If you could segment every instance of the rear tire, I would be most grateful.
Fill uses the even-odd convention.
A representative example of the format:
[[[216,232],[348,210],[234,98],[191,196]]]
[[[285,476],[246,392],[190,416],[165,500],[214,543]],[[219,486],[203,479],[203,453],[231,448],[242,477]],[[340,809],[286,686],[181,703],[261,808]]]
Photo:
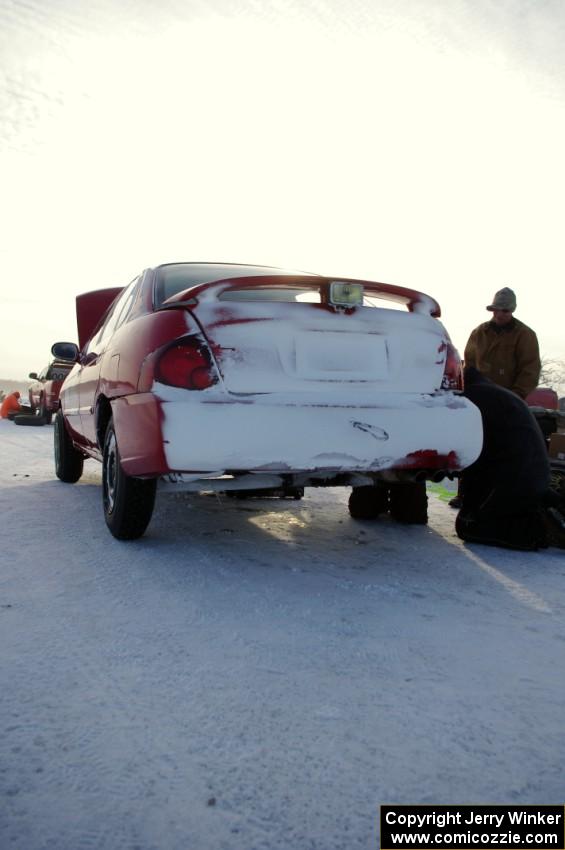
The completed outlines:
[[[428,501],[425,481],[394,482],[390,486],[390,514],[397,521],[409,524],[428,524],[428,514],[427,507]]]
[[[56,416],[54,426],[54,441],[55,473],[60,480],[66,483],[76,483],[83,474],[84,457],[80,452],[76,450],[66,429],[63,415],[60,410]],[[40,417],[32,417],[37,420]],[[45,424],[37,422],[36,424]]]
[[[364,520],[375,519],[381,514],[389,511],[389,503],[388,486],[377,484],[373,485],[353,487],[349,499],[348,506],[351,517]]]
[[[304,487],[290,487],[285,490],[283,497],[290,498],[296,501],[301,500],[304,496]]]
[[[103,491],[103,507],[106,524],[114,537],[121,540],[131,540],[141,537],[149,524],[154,508],[157,483],[156,479],[142,479],[129,476],[122,469],[116,436],[112,419],[110,419],[104,440],[102,481]]]

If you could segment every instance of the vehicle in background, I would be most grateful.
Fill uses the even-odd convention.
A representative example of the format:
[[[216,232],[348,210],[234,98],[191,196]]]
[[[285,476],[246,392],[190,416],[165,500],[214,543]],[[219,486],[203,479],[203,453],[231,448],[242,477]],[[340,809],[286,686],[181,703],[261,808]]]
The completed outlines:
[[[526,397],[526,402],[541,428],[546,443],[549,447],[549,441],[552,434],[557,432],[561,418],[559,408],[559,399],[556,391],[551,388],[545,387],[538,387]]]
[[[547,410],[559,410],[559,399],[556,391],[551,388],[545,387],[538,387],[526,397],[526,402],[530,407],[541,408]]]
[[[128,540],[143,535],[152,515],[157,485],[175,490],[238,492],[344,485],[353,488],[350,511],[356,518],[382,511],[384,485],[418,485],[418,499],[425,498],[425,481],[455,475],[477,458],[483,445],[480,411],[462,395],[461,360],[440,320],[439,303],[421,292],[394,285],[257,266],[203,263],[169,263],[145,270],[125,288],[100,290],[77,296],[78,343],[56,343],[52,355],[76,362],[62,387],[54,431],[56,475],[65,483],[79,480],[86,456],[102,462],[102,497],[105,520],[113,536]]]
[[[65,378],[73,368],[74,363],[64,362],[55,359],[45,367],[40,373],[30,372],[28,377],[33,380],[28,389],[30,412],[40,417],[47,424],[51,422],[52,416],[59,406],[59,395],[62,384]]]

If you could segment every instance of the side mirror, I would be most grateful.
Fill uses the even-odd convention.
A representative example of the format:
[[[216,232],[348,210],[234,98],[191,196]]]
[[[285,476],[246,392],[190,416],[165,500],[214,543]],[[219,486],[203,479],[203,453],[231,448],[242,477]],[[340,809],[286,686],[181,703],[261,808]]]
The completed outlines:
[[[55,359],[73,362],[77,362],[79,358],[79,350],[77,344],[66,342],[59,342],[52,345],[51,352]]]
[[[28,376],[31,379],[36,380],[38,376],[36,372],[30,372]]]

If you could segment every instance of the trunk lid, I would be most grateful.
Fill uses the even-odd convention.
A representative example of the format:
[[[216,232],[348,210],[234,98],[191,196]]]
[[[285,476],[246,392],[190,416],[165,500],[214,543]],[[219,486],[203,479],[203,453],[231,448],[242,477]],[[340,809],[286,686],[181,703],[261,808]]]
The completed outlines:
[[[328,302],[326,295],[330,281],[324,278],[289,278],[284,281],[279,278],[225,281],[187,290],[164,303],[165,308],[184,307],[189,309],[198,322],[214,356],[227,392],[240,395],[263,393],[337,394],[343,399],[361,392],[369,399],[375,393],[431,393],[441,387],[448,336],[442,324],[435,317],[440,313],[437,303],[423,294],[403,288],[364,282],[365,295],[363,306],[339,308]]]

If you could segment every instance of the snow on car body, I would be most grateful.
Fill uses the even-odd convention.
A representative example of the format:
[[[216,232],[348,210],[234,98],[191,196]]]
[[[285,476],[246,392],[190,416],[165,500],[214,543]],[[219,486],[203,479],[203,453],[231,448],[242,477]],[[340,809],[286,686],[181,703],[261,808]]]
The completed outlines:
[[[264,267],[198,263],[173,263],[146,270],[124,290],[104,290],[76,298],[80,349],[62,343],[54,346],[54,354],[76,357],[76,365],[63,386],[55,437],[59,455],[58,477],[74,481],[84,455],[104,461],[105,518],[115,536],[138,536],[140,523],[126,521],[136,531],[124,533],[119,520],[109,521],[108,491],[128,517],[133,511],[122,505],[121,490],[149,487],[147,480],[159,478],[177,487],[197,490],[370,484],[378,480],[441,478],[472,463],[481,451],[482,435],[479,411],[460,394],[461,363],[440,320],[436,301],[414,290],[374,282],[337,279]],[[61,456],[73,470],[69,476],[61,467]]]

